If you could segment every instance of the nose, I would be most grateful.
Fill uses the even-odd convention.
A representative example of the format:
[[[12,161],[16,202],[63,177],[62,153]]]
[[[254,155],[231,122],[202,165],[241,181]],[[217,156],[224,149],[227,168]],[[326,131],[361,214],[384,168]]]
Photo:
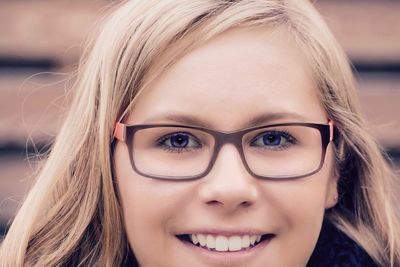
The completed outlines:
[[[246,170],[239,153],[233,144],[226,144],[221,149],[214,164],[213,168],[207,176],[203,178],[202,182],[203,182],[198,192],[203,203],[209,207],[211,207],[229,212],[235,211],[239,209],[247,208],[255,204],[259,194],[258,186],[257,185],[258,181]]]

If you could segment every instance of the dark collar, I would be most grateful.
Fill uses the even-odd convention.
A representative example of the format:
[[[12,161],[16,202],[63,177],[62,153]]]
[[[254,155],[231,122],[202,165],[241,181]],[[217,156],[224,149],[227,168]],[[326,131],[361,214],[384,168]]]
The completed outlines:
[[[314,251],[307,266],[308,267],[379,267],[372,260],[366,252],[351,239],[329,222],[325,220],[322,226],[321,233]]]

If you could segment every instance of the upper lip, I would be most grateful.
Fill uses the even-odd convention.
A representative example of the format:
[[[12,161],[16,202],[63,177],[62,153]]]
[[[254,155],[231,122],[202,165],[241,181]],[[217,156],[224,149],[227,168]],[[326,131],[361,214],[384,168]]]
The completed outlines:
[[[183,231],[175,235],[194,234],[200,234],[221,235],[226,236],[245,235],[259,235],[272,234],[271,232],[263,231],[258,229],[250,228],[245,228],[229,229],[209,228],[201,228],[197,229],[193,229],[185,231]]]

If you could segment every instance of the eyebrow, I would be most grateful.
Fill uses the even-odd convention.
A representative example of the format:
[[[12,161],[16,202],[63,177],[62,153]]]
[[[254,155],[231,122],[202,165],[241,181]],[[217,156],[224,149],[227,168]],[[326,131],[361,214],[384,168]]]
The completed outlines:
[[[274,121],[286,119],[292,119],[297,121],[304,122],[306,118],[295,112],[277,112],[275,113],[265,113],[257,115],[253,117],[250,117],[242,127],[243,128],[248,128],[270,123]],[[164,120],[179,123],[186,125],[198,126],[205,128],[216,128],[213,125],[197,117],[189,115],[184,114],[170,113],[164,114],[156,115],[145,120],[144,123],[153,123],[157,121]]]

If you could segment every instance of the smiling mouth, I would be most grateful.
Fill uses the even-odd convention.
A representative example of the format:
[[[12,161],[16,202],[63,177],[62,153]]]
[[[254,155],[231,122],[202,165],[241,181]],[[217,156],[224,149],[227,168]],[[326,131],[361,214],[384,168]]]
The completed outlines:
[[[183,242],[211,251],[220,252],[233,252],[249,250],[254,248],[266,241],[268,241],[275,237],[275,234],[253,235],[245,235],[225,236],[221,235],[199,234],[184,234],[180,235],[175,236]]]

